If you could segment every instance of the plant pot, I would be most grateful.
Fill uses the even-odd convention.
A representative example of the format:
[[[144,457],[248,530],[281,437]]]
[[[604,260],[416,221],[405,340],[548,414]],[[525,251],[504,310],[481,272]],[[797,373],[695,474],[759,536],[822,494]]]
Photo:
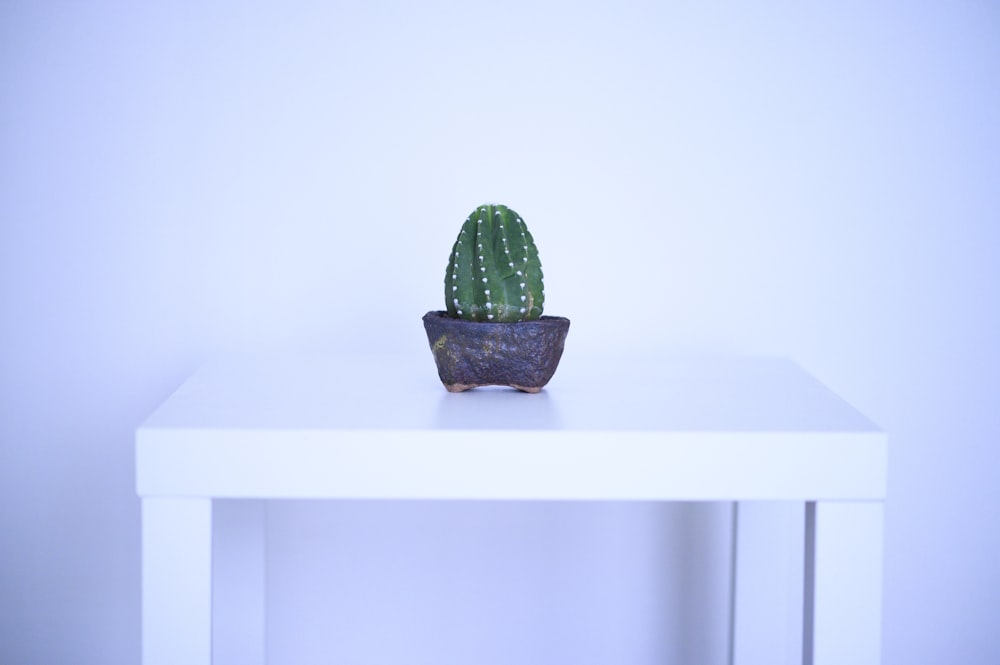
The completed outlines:
[[[441,381],[449,392],[461,392],[475,387],[491,385],[508,386],[528,393],[537,393],[545,386],[554,374],[562,354],[570,323],[569,318],[544,316],[536,320],[507,323],[476,322],[453,318],[443,311],[431,311],[422,318]]]

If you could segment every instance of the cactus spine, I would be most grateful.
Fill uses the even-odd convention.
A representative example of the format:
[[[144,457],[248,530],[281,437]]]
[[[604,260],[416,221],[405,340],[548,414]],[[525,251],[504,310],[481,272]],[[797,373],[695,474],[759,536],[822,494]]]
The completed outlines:
[[[445,279],[445,295],[448,315],[471,321],[496,322],[512,322],[538,319],[542,315],[544,298],[543,276],[536,246],[521,217],[514,211],[503,205],[481,205],[465,221],[451,252]]]

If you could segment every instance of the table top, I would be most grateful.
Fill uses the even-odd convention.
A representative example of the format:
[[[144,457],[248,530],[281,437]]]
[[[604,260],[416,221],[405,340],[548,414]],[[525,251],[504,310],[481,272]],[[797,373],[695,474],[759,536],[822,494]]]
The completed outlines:
[[[701,499],[876,499],[884,497],[887,448],[884,432],[789,359],[733,356],[566,357],[547,389],[532,395],[504,388],[482,388],[460,394],[447,393],[438,380],[429,350],[425,357],[364,356],[278,356],[218,360],[202,367],[153,413],[137,430],[137,488],[143,496],[219,496],[364,498]]]

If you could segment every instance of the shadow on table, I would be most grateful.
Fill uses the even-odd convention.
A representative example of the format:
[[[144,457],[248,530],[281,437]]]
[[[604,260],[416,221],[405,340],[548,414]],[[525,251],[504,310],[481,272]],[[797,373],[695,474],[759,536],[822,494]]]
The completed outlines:
[[[559,411],[557,400],[551,397],[547,391],[529,394],[508,388],[494,387],[483,387],[460,393],[444,393],[439,399],[433,422],[434,427],[444,429],[536,430],[559,429],[564,423]]]

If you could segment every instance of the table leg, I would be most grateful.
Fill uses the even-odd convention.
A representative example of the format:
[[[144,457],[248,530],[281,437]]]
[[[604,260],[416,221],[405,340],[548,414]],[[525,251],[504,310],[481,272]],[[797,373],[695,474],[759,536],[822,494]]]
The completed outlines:
[[[143,498],[142,503],[142,665],[211,665],[211,577],[212,499]]]
[[[883,504],[879,502],[811,502],[806,505],[805,576],[805,598],[803,632],[803,664],[808,665],[878,665],[881,661],[881,634],[883,542]]]
[[[799,665],[802,655],[802,630],[804,503],[788,501],[754,501],[736,503],[734,513],[734,543],[732,607],[731,665]]]

